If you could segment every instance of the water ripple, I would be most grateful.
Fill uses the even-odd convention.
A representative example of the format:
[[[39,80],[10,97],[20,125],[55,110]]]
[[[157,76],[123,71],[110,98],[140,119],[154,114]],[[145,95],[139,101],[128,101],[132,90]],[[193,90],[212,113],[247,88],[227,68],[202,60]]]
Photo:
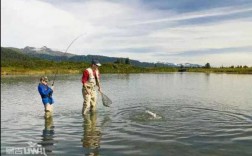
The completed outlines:
[[[27,77],[20,79],[11,78],[9,82],[1,81],[1,117],[1,145],[4,147],[26,147],[28,141],[45,147],[47,155],[159,155],[163,156],[174,155],[252,155],[251,147],[252,143],[251,88],[250,82],[252,77],[245,76],[247,83],[235,80],[229,75],[212,75],[210,76],[202,74],[134,74],[130,75],[108,75],[103,77],[105,80],[103,85],[113,102],[110,108],[104,107],[98,99],[97,113],[93,113],[83,116],[81,113],[83,99],[81,93],[80,75],[74,76],[59,76],[55,94],[54,114],[49,118],[44,118],[43,105],[37,91],[38,77]],[[221,86],[224,77],[236,86]],[[243,88],[244,91],[236,91],[236,88]],[[4,154],[4,150],[1,146],[1,154]],[[216,88],[224,93],[216,92]],[[164,84],[160,85],[161,80]],[[239,95],[236,97],[232,95]]]

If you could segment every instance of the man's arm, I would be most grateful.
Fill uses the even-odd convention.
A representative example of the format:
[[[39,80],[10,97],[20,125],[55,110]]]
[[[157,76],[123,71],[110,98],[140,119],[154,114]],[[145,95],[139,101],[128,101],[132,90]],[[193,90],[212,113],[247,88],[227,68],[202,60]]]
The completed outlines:
[[[98,71],[98,75],[95,76],[96,82],[97,87],[98,85],[98,91],[101,91],[100,76],[99,69]]]

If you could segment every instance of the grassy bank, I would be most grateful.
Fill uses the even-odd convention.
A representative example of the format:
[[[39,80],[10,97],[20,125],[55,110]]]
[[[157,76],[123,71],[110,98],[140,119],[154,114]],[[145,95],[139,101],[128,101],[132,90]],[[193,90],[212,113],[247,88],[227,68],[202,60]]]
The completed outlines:
[[[252,74],[252,67],[248,67],[250,68],[190,68],[189,67],[188,72],[198,72],[213,73],[227,73],[242,74]]]
[[[37,68],[33,67],[32,68],[28,67],[1,67],[1,75],[33,75],[38,74],[43,75],[47,75],[56,73],[61,74],[78,74],[82,73],[84,69],[86,69],[89,65],[84,63],[79,65],[76,63],[70,65],[69,66],[65,63],[57,63],[57,64],[50,67],[44,67],[46,68],[41,67]],[[167,72],[178,72],[178,68],[157,67],[149,68],[144,68],[121,64],[116,64],[110,63],[112,64],[103,64],[102,68],[101,66],[100,68],[100,72],[103,73],[148,73]],[[208,69],[204,68],[189,68],[188,67],[187,72],[193,72],[214,73],[223,73],[244,74],[252,74],[252,69],[251,67],[249,68],[212,68]]]
[[[65,69],[59,69],[59,70],[51,68],[52,69],[30,69],[19,67],[15,68],[17,67],[1,67],[1,75],[39,75],[37,74],[42,75],[46,75],[58,73],[61,74],[76,74],[81,72],[79,70]]]
[[[89,63],[81,62],[76,62],[64,61],[58,62],[45,60],[37,58],[32,57],[19,52],[12,49],[5,48],[1,48],[1,75],[22,75],[45,74],[51,74],[55,73],[64,74],[73,74],[82,73],[84,69],[86,69],[90,65]],[[157,72],[173,72],[178,70],[175,68],[166,68],[162,67],[154,68],[145,68],[133,66],[128,64],[112,63],[104,63],[100,69],[101,73],[134,73]]]
[[[70,66],[62,65],[62,63],[58,63],[58,65],[54,65],[50,67],[43,68],[39,67],[40,68],[31,67],[33,68],[27,67],[1,67],[1,75],[33,75],[38,74],[45,75],[57,73],[60,74],[77,74],[82,73],[84,69],[85,69],[89,66],[88,64],[76,65],[71,64]],[[175,72],[178,70],[175,68],[165,68],[161,67],[155,68],[144,68],[121,64],[114,64],[110,63],[112,64],[103,64],[100,68],[100,72],[103,73],[138,73],[157,72]]]
[[[81,62],[74,62],[64,61],[58,62],[45,60],[37,58],[32,57],[19,52],[12,49],[4,48],[1,47],[1,75],[33,75],[38,74],[45,75],[57,73],[62,74],[78,74],[83,72],[83,70],[89,67],[89,63]],[[111,63],[104,63],[100,68],[100,73],[144,73],[153,72],[151,73],[160,72],[177,72],[180,68],[164,67],[137,67],[129,64]],[[252,67],[248,68],[187,68],[187,72],[195,72],[216,73],[224,73],[247,74],[252,74]]]

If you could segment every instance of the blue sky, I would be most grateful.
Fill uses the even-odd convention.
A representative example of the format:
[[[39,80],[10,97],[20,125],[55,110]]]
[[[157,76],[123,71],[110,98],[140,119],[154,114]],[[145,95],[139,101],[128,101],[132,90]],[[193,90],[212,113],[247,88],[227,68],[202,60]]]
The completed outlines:
[[[131,59],[150,62],[191,63],[204,64],[208,62],[214,66],[247,65],[252,66],[252,0],[141,0],[99,0],[95,1],[87,0],[1,0],[1,46],[22,48],[26,46],[40,47],[46,46],[55,50],[59,50],[64,51],[72,40],[81,34],[83,34],[71,47],[68,52],[75,54],[85,55],[89,54],[116,57],[128,57]]]

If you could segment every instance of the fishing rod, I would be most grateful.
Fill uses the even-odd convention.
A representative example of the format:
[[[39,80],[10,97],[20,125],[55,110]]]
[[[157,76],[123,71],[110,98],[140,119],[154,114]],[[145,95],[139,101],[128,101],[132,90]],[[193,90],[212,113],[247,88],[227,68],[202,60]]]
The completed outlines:
[[[104,93],[100,92],[101,93],[102,101],[103,105],[107,107],[111,107],[109,106],[113,103],[112,102]],[[85,34],[82,34],[80,35],[73,40],[72,41],[68,46],[64,53],[62,57],[64,57],[64,56],[67,52],[68,50],[74,42],[82,36]],[[52,86],[54,86],[54,81],[55,83],[56,76],[58,72],[58,68],[57,67],[57,72],[55,72],[53,80]]]
[[[85,34],[82,34],[80,35],[73,40],[72,41],[68,46],[64,53],[62,57],[64,57],[64,56],[67,52],[68,50],[75,41],[79,38]],[[58,72],[58,67],[57,69],[57,73],[56,71],[54,77],[53,81],[52,86],[54,86],[54,81],[55,83],[56,76]]]

